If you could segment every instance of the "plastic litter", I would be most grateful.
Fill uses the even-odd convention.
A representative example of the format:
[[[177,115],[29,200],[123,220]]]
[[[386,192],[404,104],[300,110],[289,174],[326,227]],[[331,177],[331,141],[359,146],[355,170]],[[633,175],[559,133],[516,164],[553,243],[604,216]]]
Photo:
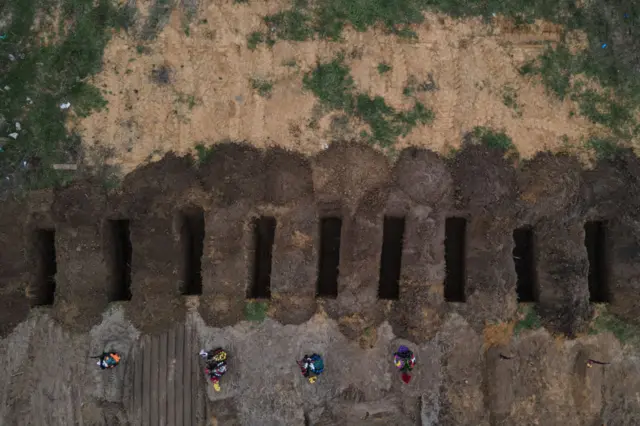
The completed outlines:
[[[7,91],[11,90],[10,89],[10,86],[6,85],[5,87],[4,85],[4,90]]]
[[[26,100],[29,105],[33,104],[33,102],[31,98],[30,97],[26,97]]]
[[[13,54],[9,54],[8,56],[11,61],[15,61],[16,59],[16,58]]]
[[[60,104],[60,109],[64,110],[68,109],[71,105],[71,103],[69,102],[64,103]]]
[[[17,131],[20,131],[21,129],[21,124],[20,122],[16,122],[15,125]]]
[[[52,166],[54,170],[77,170],[77,165],[75,164],[55,164]]]
[[[1,36],[0,34],[0,40],[4,40],[8,37],[7,36],[6,34],[2,34]]]
[[[18,134],[17,132],[16,132],[12,133],[11,132],[8,136],[15,140],[16,138],[17,140]]]
[[[601,46],[602,49],[605,49],[608,45],[607,43],[603,43]]]

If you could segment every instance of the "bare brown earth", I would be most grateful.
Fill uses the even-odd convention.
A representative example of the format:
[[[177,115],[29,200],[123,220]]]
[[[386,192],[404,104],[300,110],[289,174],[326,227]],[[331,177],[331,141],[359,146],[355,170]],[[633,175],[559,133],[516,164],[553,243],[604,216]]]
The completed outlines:
[[[232,424],[263,425],[336,424],[479,425],[502,424],[632,425],[638,423],[638,359],[633,349],[619,344],[610,333],[585,336],[594,311],[589,301],[583,222],[600,218],[609,222],[611,311],[628,321],[637,321],[638,313],[638,159],[630,153],[584,172],[574,157],[542,153],[516,167],[499,152],[469,144],[451,160],[419,148],[404,149],[393,166],[383,154],[365,145],[338,142],[311,158],[279,149],[259,150],[246,144],[217,144],[210,159],[196,167],[190,158],[171,155],[128,174],[120,191],[112,193],[89,181],[53,192],[32,193],[25,199],[0,205],[0,264],[1,360],[6,369],[0,389],[0,424]],[[546,329],[511,336],[509,324],[517,319],[516,279],[512,256],[512,229],[527,224],[534,228],[538,242],[539,310]],[[260,324],[243,322],[253,252],[249,222],[263,213],[277,218],[271,277],[271,300],[265,321]],[[180,295],[181,235],[176,214],[197,205],[206,213],[202,296]],[[315,298],[318,257],[318,221],[321,214],[341,215],[343,222],[338,290],[336,299]],[[406,217],[399,300],[381,300],[377,297],[383,215]],[[444,219],[453,215],[467,218],[465,304],[444,301]],[[132,300],[113,303],[105,219],[130,219],[132,251]],[[54,305],[29,309],[39,292],[33,230],[54,227],[56,235],[57,284]],[[199,373],[197,348],[217,345],[228,347],[234,358],[220,394],[213,393]],[[402,341],[416,350],[420,365],[410,386],[402,386],[388,355]],[[293,359],[308,351],[324,353],[328,370],[316,386],[307,385],[300,376]],[[100,372],[86,356],[113,348],[125,354],[124,364],[113,372]],[[603,360],[612,364],[586,369],[587,358]]]
[[[323,111],[312,93],[302,88],[302,77],[321,61],[328,61],[343,52],[358,91],[383,96],[388,104],[400,110],[411,108],[413,100],[403,95],[403,90],[412,79],[420,83],[433,79],[432,90],[418,93],[418,99],[435,112],[435,121],[429,125],[419,125],[397,143],[397,149],[415,145],[444,154],[459,146],[464,135],[476,126],[486,126],[504,130],[525,159],[540,151],[582,146],[583,139],[606,131],[595,127],[579,115],[576,106],[569,100],[562,102],[547,94],[540,83],[521,76],[518,70],[528,60],[536,57],[547,42],[554,43],[560,40],[561,27],[541,21],[518,27],[498,16],[489,26],[477,19],[457,20],[429,13],[424,23],[413,28],[419,37],[416,41],[402,40],[379,29],[372,29],[362,33],[347,29],[341,42],[314,41],[300,42],[279,41],[271,48],[262,45],[253,51],[247,48],[247,36],[256,30],[265,31],[262,16],[280,11],[290,4],[286,1],[255,1],[240,3],[231,0],[197,2],[195,10],[189,1],[159,22],[165,24],[151,42],[143,37],[151,9],[150,0],[137,1],[137,25],[128,32],[115,35],[105,50],[104,70],[94,81],[109,102],[107,109],[71,125],[81,132],[86,147],[112,147],[114,155],[111,161],[127,172],[150,160],[158,160],[166,152],[189,153],[197,143],[207,145],[226,140],[242,140],[261,148],[277,146],[310,155],[323,151],[329,141],[358,139],[364,123],[342,118],[339,111]],[[274,86],[269,96],[262,97],[252,87],[252,79],[270,80]],[[384,62],[393,68],[381,76],[376,67]],[[569,35],[579,47],[585,39],[577,33]],[[162,69],[167,71],[162,84],[154,76]],[[511,106],[505,105],[505,94],[513,97]]]

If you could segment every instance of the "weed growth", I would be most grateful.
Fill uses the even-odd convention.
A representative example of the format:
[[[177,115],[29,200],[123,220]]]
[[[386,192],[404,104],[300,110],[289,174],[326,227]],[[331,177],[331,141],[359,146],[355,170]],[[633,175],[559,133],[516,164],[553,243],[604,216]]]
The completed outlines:
[[[521,106],[519,106],[517,93],[514,88],[506,85],[503,89],[503,102],[505,106],[514,110],[517,116],[522,116]]]
[[[269,306],[268,303],[269,302],[252,300],[253,301],[247,301],[245,305],[245,319],[249,321],[260,322],[264,321]]]
[[[476,126],[472,132],[472,137],[489,148],[496,149],[506,152],[515,149],[515,147],[510,137],[502,131],[498,131],[486,127]]]
[[[256,90],[261,97],[270,98],[273,87],[273,83],[267,80],[256,78],[251,78],[251,85],[254,90]]]
[[[411,110],[399,112],[387,104],[381,96],[371,97],[366,94],[356,92],[353,79],[343,61],[343,56],[339,56],[330,62],[318,64],[314,70],[306,74],[303,79],[303,84],[306,89],[312,91],[322,104],[328,108],[342,110],[347,114],[358,118],[368,124],[370,132],[363,131],[360,136],[385,148],[393,145],[399,136],[406,136],[417,124],[429,124],[434,118],[434,113],[418,101]]]
[[[563,99],[571,95],[579,102],[581,113],[594,122],[609,127],[617,137],[627,139],[640,136],[640,127],[635,119],[640,103],[640,80],[637,75],[640,68],[640,2],[608,2],[597,0],[585,3],[572,0],[516,0],[512,1],[496,0],[477,1],[457,0],[362,0],[355,1],[329,0],[310,2],[303,0],[293,0],[290,9],[264,18],[266,29],[249,36],[248,45],[253,48],[262,42],[272,45],[279,39],[302,41],[312,38],[339,40],[346,25],[350,25],[358,31],[363,31],[375,25],[382,25],[388,32],[402,37],[413,38],[417,36],[410,26],[423,22],[423,12],[430,10],[457,17],[470,16],[483,16],[488,22],[496,15],[502,15],[512,19],[517,27],[533,23],[535,19],[543,19],[564,25],[565,30],[583,30],[589,37],[588,47],[580,52],[572,52],[564,40],[554,47],[548,46],[536,61],[527,62],[520,70],[523,75],[539,76],[548,91]],[[604,93],[585,91],[575,83],[577,75],[583,75],[606,89]],[[417,88],[408,85],[404,92],[406,96],[414,96]],[[505,104],[515,105],[516,99],[506,94]]]
[[[208,147],[201,143],[195,146],[196,158],[196,165],[200,165],[207,162],[212,156],[214,152],[213,146]]]
[[[514,335],[519,335],[522,331],[527,330],[533,330],[541,328],[542,326],[541,318],[533,306],[521,306],[518,311],[518,315],[522,318],[516,324],[514,328]]]
[[[610,138],[591,137],[591,138],[587,140],[586,145],[587,148],[593,150],[597,159],[600,160],[609,160],[613,159],[618,156],[622,148],[616,141]]]
[[[598,313],[591,325],[590,334],[596,334],[604,332],[612,332],[620,342],[624,344],[629,344],[635,346],[640,346],[640,326],[626,322],[617,316],[608,312],[604,306],[597,306]]]
[[[377,69],[379,74],[382,75],[390,71],[391,71],[392,67],[388,64],[383,62],[378,64]]]

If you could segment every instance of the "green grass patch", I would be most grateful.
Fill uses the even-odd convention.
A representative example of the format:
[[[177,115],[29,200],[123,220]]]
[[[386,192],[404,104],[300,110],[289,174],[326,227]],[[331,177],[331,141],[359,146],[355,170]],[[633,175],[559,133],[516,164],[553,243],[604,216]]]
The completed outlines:
[[[617,316],[608,312],[605,306],[598,306],[598,313],[591,325],[589,333],[592,334],[596,334],[604,332],[612,332],[618,340],[624,344],[629,344],[635,346],[640,346],[640,326],[628,322],[623,320]]]
[[[303,76],[303,84],[306,89],[312,91],[322,104],[327,108],[342,110],[349,115],[357,117],[369,125],[370,132],[363,131],[361,136],[372,143],[385,147],[389,147],[394,144],[398,137],[407,135],[417,124],[429,124],[434,118],[434,113],[420,102],[416,102],[413,108],[408,111],[397,111],[386,103],[381,96],[372,97],[363,93],[357,93],[353,80],[342,56],[339,56],[330,62],[318,64],[316,68]]]
[[[403,89],[403,95],[407,97],[413,97],[419,93],[424,92],[428,92],[436,90],[437,86],[433,77],[433,73],[428,73],[426,79],[420,82],[417,77],[413,75],[410,75],[407,80],[405,87]]]
[[[417,38],[416,33],[411,29],[410,25],[423,22],[424,18],[422,13],[429,5],[429,0],[362,0],[345,2],[341,0],[328,0],[313,3],[303,0],[293,0],[291,8],[273,15],[265,16],[264,21],[267,29],[262,32],[264,40],[270,40],[274,42],[278,39],[298,41],[303,41],[316,37],[324,39],[339,40],[346,25],[350,25],[359,31],[364,31],[376,24],[382,24],[389,33],[393,33],[404,38]]]
[[[511,150],[516,149],[510,137],[502,131],[497,131],[490,128],[480,126],[476,126],[472,132],[474,138],[489,148],[493,149],[497,149],[505,152]]]
[[[355,88],[353,79],[350,75],[350,70],[345,66],[342,55],[327,63],[319,63],[314,70],[303,77],[303,86],[308,90],[312,91],[321,103],[333,109],[343,109],[348,112],[353,109],[353,92]]]
[[[58,163],[76,163],[80,157],[81,146],[79,136],[68,133],[65,123],[71,111],[61,109],[60,104],[71,102],[71,110],[80,116],[86,116],[96,110],[104,108],[107,104],[100,90],[88,83],[88,78],[101,70],[103,53],[113,28],[127,28],[132,15],[130,9],[120,8],[108,0],[63,0],[59,2],[39,0],[9,0],[4,12],[12,17],[4,33],[8,36],[0,42],[0,87],[0,138],[12,132],[17,121],[21,127],[17,139],[1,139],[2,149],[0,156],[0,195],[31,189],[51,187],[66,183],[72,178],[73,174],[53,170],[52,165]],[[61,5],[64,18],[71,27],[68,31],[58,32],[56,42],[44,44],[38,34],[31,31],[36,17],[49,12],[57,5]],[[55,32],[56,28],[44,28],[49,35]],[[14,55],[15,61],[8,60],[9,55]]]
[[[266,98],[270,97],[273,87],[273,83],[268,80],[256,78],[252,78],[251,83],[252,89],[256,90],[259,95]]]
[[[213,146],[207,146],[201,143],[199,143],[194,147],[196,156],[195,160],[197,165],[200,165],[205,163],[213,156],[214,150]]]
[[[517,116],[522,116],[521,107],[518,102],[518,98],[517,93],[515,89],[509,86],[505,86],[503,89],[503,102],[505,106],[514,110]]]
[[[588,35],[589,41],[588,47],[582,51],[572,53],[563,41],[555,47],[550,46],[534,61],[525,64],[520,71],[523,75],[537,75],[548,91],[561,99],[569,97],[578,103],[580,114],[593,122],[609,128],[615,137],[627,140],[637,137],[640,133],[636,117],[640,107],[640,80],[637,75],[640,64],[640,4],[622,3],[606,3],[602,1],[593,1],[578,9],[570,2],[558,2],[557,8],[563,13],[551,19],[566,25],[567,30],[576,29],[583,30]],[[585,81],[591,81],[590,88],[586,88]],[[597,84],[602,90],[594,90]],[[534,1],[534,5],[542,1]]]
[[[282,39],[296,41],[304,41],[312,38],[313,32],[309,26],[310,16],[301,10],[296,9],[292,9],[264,17],[264,22],[269,30],[270,38]]]
[[[380,75],[382,75],[392,70],[392,66],[389,65],[389,64],[382,62],[378,64],[377,69],[377,70]]]
[[[534,306],[522,306],[518,308],[518,315],[522,318],[515,324],[514,329],[514,335],[518,336],[521,333],[526,330],[534,330],[538,329],[542,327],[542,323],[541,319],[539,315],[536,311]]]
[[[469,1],[465,0],[325,0],[321,2],[311,2],[304,0],[293,0],[289,9],[264,18],[264,29],[249,36],[248,44],[251,49],[263,42],[272,45],[279,39],[301,41],[313,38],[340,40],[345,27],[349,25],[361,32],[377,25],[400,37],[417,38],[412,26],[424,22],[423,12],[434,11],[457,17],[480,16],[489,21],[497,14],[511,18],[518,28],[533,23],[535,19],[543,19],[564,25],[566,30],[584,30],[589,38],[589,46],[582,52],[572,53],[563,40],[554,47],[548,46],[537,60],[525,64],[520,71],[524,75],[538,76],[549,92],[563,99],[569,96],[577,96],[582,114],[594,122],[611,128],[616,136],[630,138],[640,135],[640,129],[634,118],[640,103],[640,79],[638,75],[640,62],[640,3],[596,0],[579,5],[576,0],[515,0],[507,2],[503,0]],[[582,75],[608,89],[606,96],[585,92],[575,87],[575,75]],[[406,87],[405,96],[414,96],[417,91],[415,87]],[[513,100],[506,96],[505,103],[513,106]]]
[[[587,140],[586,144],[585,144],[587,148],[592,150],[598,160],[611,160],[617,157],[621,153],[622,148],[614,139],[610,138],[591,137]]]
[[[254,31],[248,36],[247,41],[247,47],[251,50],[255,50],[260,43],[264,42],[264,37],[262,33],[258,31]]]
[[[155,2],[152,6],[146,23],[142,32],[142,37],[149,40],[154,39],[157,35],[169,21],[171,12],[172,12],[174,4],[174,0],[155,0]]]
[[[269,306],[268,302],[262,301],[252,300],[246,302],[244,311],[245,319],[249,321],[260,322],[264,321],[268,310]]]

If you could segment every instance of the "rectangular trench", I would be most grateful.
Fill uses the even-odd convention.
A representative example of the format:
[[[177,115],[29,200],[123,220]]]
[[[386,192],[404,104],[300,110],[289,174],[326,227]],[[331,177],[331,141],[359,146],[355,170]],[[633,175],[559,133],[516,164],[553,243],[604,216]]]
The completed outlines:
[[[320,248],[318,266],[318,276],[316,292],[317,297],[336,298],[338,294],[338,285],[340,254],[342,219],[337,217],[326,217],[320,219]]]
[[[110,274],[110,282],[109,301],[127,301],[131,299],[131,277],[132,245],[130,235],[130,224],[129,220],[123,219],[107,220],[105,225],[106,229],[106,242],[107,249],[105,254]]]
[[[399,217],[385,216],[383,226],[383,241],[380,261],[379,282],[379,288],[378,295],[380,299],[395,300],[399,300],[399,284],[401,272],[402,255],[405,227],[405,217]]]
[[[200,208],[191,208],[182,212],[180,216],[180,232],[181,250],[183,257],[181,271],[181,285],[180,292],[184,295],[202,295],[202,258],[204,245],[205,229],[204,210]]]
[[[587,251],[589,264],[588,281],[590,296],[590,301],[594,303],[610,303],[610,295],[608,278],[608,266],[607,235],[606,222],[602,221],[590,221],[585,224],[585,244]]]
[[[275,238],[275,232],[277,224],[275,218],[263,216],[258,218],[253,221],[254,250],[254,255],[252,269],[252,278],[246,298],[268,299],[271,295],[271,274],[273,251],[273,246]]]
[[[514,244],[513,255],[514,265],[517,278],[517,283],[516,287],[517,291],[518,302],[525,303],[538,302],[537,276],[535,246],[535,236],[532,227],[523,227],[514,230],[513,235]]]
[[[55,243],[55,229],[37,229],[33,236],[33,247],[36,263],[36,279],[34,291],[32,297],[32,305],[37,306],[42,306],[53,305],[55,297],[57,265]]]
[[[446,219],[445,224],[445,271],[444,292],[445,300],[449,302],[465,302],[466,260],[466,219],[458,217],[451,217]]]

